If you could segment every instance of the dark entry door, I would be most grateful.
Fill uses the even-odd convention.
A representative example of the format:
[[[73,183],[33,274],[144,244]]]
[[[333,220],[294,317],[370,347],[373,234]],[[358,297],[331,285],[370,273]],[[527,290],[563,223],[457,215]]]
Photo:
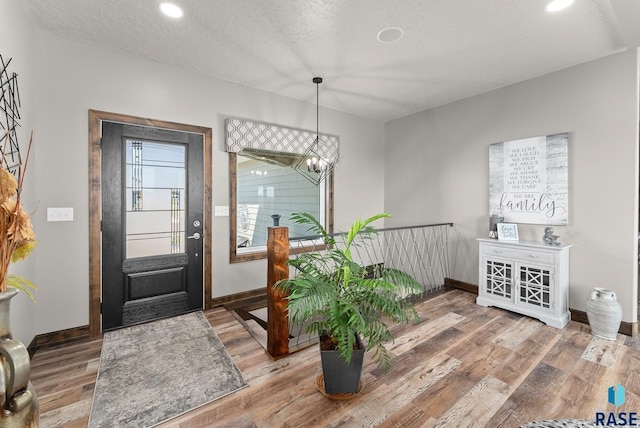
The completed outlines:
[[[203,174],[203,135],[140,126],[103,122],[101,166],[102,188],[102,330],[108,330],[183,313],[203,308],[203,273],[202,252],[204,179]]]

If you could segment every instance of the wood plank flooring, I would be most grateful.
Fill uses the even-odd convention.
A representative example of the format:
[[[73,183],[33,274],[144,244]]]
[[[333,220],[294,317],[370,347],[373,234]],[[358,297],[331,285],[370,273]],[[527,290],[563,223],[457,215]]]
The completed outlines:
[[[393,358],[391,370],[385,373],[366,359],[363,373],[365,385],[361,395],[349,401],[331,401],[316,390],[315,377],[320,371],[319,353],[315,346],[274,361],[230,312],[222,308],[206,311],[206,316],[247,380],[249,387],[165,423],[162,427],[432,427],[516,427],[535,420],[567,418],[594,419],[597,411],[640,412],[640,339],[619,335],[617,341],[606,341],[592,337],[588,326],[573,322],[560,331],[532,319],[496,308],[485,308],[475,304],[475,295],[459,290],[453,290],[415,305],[421,317],[420,324],[394,326],[396,341],[388,346]],[[100,355],[101,339],[37,351],[32,360],[32,381],[39,396],[42,427],[83,427],[87,424]],[[607,403],[607,388],[618,382],[626,388],[626,402],[617,409]]]

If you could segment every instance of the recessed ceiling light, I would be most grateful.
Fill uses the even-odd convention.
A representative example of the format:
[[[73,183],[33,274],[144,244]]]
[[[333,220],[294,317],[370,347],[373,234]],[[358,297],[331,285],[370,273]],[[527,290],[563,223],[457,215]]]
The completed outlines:
[[[546,9],[547,12],[555,12],[566,8],[571,5],[574,1],[575,0],[552,0],[547,4]]]
[[[383,43],[393,43],[398,41],[403,38],[404,32],[401,28],[397,27],[387,27],[378,32],[377,37],[378,40]]]
[[[161,11],[167,16],[171,17],[172,18],[179,18],[183,16],[183,11],[180,7],[175,4],[166,2],[164,2],[159,5]]]

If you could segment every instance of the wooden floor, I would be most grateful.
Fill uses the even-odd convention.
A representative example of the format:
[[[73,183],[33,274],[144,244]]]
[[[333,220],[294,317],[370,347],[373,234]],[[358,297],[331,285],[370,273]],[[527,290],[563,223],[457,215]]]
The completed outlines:
[[[516,427],[534,420],[565,418],[594,419],[597,411],[640,412],[640,340],[620,335],[615,342],[593,338],[587,325],[571,322],[562,330],[549,327],[535,320],[495,308],[486,308],[475,305],[475,295],[455,290],[416,305],[423,321],[417,325],[396,327],[396,340],[389,348],[393,355],[391,371],[384,373],[366,360],[363,374],[365,386],[360,396],[349,401],[330,401],[318,391],[314,381],[320,365],[317,347],[308,348],[275,362],[227,310],[220,308],[205,314],[247,380],[249,387],[165,423],[162,427],[435,427]],[[101,339],[37,351],[32,361],[32,379],[40,400],[41,426],[83,427],[87,424],[100,355]],[[619,382],[626,388],[626,403],[617,409],[607,403],[607,388]]]

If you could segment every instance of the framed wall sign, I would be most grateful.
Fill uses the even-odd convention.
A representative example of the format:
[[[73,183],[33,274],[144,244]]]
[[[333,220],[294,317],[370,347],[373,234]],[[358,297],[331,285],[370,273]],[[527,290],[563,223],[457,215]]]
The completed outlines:
[[[517,225],[516,224],[500,223],[497,225],[498,239],[501,240],[519,240]]]
[[[497,143],[489,145],[489,203],[490,215],[504,216],[504,222],[554,225],[568,225],[568,133],[562,133]]]

